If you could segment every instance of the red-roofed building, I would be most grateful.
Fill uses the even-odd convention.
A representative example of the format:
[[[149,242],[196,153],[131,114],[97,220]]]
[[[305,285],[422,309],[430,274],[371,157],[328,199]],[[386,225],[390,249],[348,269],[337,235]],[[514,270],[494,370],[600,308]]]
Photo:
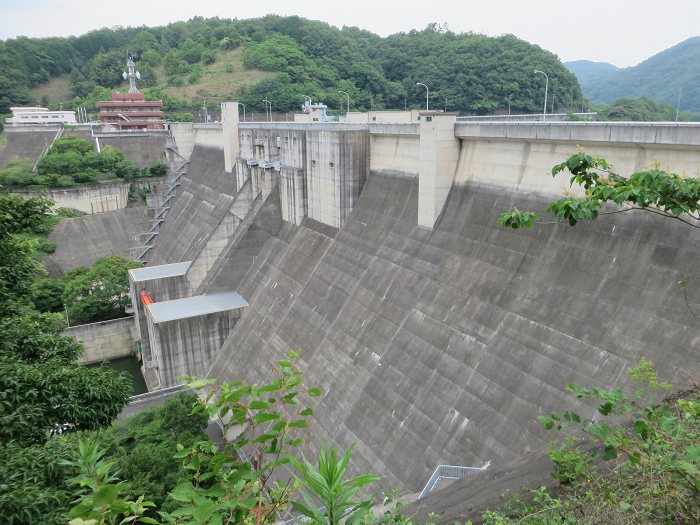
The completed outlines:
[[[112,100],[97,102],[99,113],[98,118],[102,123],[121,130],[164,129],[162,106],[162,101],[145,101],[144,93],[136,92],[127,93],[112,93]]]

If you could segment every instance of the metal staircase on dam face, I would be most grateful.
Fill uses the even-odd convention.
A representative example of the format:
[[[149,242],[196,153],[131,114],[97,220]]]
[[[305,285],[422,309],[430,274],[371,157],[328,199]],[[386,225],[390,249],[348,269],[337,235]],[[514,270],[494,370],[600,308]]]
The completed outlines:
[[[187,161],[178,168],[177,173],[170,183],[166,192],[159,196],[165,196],[159,207],[155,208],[157,211],[154,217],[149,231],[137,235],[136,237],[143,235],[147,236],[142,246],[137,246],[129,249],[135,251],[136,255],[134,257],[138,262],[146,263],[145,256],[154,246],[153,242],[157,237],[159,228],[165,220],[165,216],[170,208],[169,203],[175,196],[176,189],[181,186],[180,180],[183,175],[182,169],[190,162]]]

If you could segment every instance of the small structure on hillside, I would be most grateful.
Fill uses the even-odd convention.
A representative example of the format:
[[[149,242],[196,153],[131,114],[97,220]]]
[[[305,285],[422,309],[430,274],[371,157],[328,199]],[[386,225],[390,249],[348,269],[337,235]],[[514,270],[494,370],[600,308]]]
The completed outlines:
[[[5,121],[7,124],[16,125],[35,125],[58,124],[76,124],[76,115],[74,111],[62,110],[52,111],[44,107],[33,107],[10,107],[13,116]]]
[[[294,122],[332,122],[335,118],[327,115],[327,110],[328,106],[319,102],[313,104],[311,97],[307,96],[301,108],[303,112],[302,114],[294,114]]]
[[[99,120],[108,127],[117,130],[145,130],[164,129],[162,106],[162,101],[146,101],[144,94],[138,91],[135,80],[140,79],[140,74],[135,68],[133,59],[130,55],[127,60],[127,66],[128,72],[123,73],[125,79],[129,78],[130,88],[128,93],[111,93],[112,101],[98,101],[97,106],[99,113]]]

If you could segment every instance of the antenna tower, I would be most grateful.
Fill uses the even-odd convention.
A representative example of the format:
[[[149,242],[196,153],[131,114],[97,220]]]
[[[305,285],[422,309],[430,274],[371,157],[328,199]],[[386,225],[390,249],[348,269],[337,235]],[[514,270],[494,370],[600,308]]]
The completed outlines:
[[[140,79],[140,73],[135,70],[135,65],[132,56],[128,54],[127,59],[127,63],[128,73],[123,71],[123,76],[125,79],[128,78],[130,83],[129,93],[139,93],[136,84],[136,79]]]

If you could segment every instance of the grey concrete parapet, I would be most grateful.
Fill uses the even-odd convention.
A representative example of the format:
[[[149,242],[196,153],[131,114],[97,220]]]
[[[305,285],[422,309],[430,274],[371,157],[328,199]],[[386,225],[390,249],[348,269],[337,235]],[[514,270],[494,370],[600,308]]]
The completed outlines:
[[[364,131],[368,130],[368,124],[364,123],[356,124],[340,123],[328,122],[324,123],[280,122],[249,122],[245,123],[239,123],[239,129],[256,129],[279,130],[293,130],[316,131]]]
[[[196,123],[193,125],[193,129],[205,129],[218,130],[222,129],[222,124],[220,123]]]
[[[406,135],[419,137],[420,133],[420,123],[393,123],[389,124],[379,123],[371,123],[369,126],[369,132],[373,135]]]
[[[455,136],[461,139],[500,139],[526,141],[582,142],[589,143],[593,142],[606,143],[685,146],[700,146],[700,123],[639,122],[480,122],[456,122],[455,127]]]

